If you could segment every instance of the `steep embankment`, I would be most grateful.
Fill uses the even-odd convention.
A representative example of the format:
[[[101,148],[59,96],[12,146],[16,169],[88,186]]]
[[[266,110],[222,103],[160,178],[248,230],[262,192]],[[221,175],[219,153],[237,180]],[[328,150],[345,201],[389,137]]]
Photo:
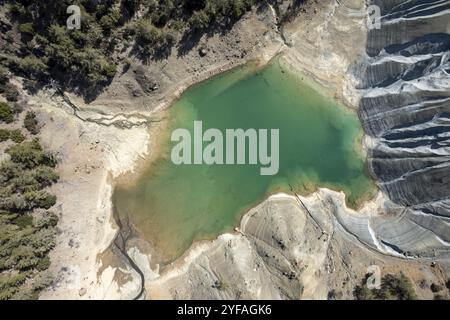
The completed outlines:
[[[359,113],[365,131],[370,137],[370,167],[381,189],[397,205],[389,205],[386,209],[390,216],[372,224],[373,232],[382,246],[386,246],[405,256],[448,257],[450,244],[450,127],[450,1],[385,1],[375,0],[373,4],[380,6],[382,15],[381,28],[369,31],[367,41],[367,60],[361,73],[361,87],[365,90],[360,104]]]

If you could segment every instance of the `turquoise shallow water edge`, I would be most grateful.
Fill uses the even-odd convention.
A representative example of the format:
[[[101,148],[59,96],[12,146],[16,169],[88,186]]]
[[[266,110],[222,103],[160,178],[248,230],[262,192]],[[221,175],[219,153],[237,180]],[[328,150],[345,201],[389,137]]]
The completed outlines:
[[[149,165],[133,186],[117,186],[113,195],[115,213],[122,217],[127,216],[144,239],[148,240],[157,251],[159,259],[164,262],[171,261],[180,255],[196,240],[209,239],[234,228],[245,211],[263,200],[268,194],[280,191],[288,191],[291,184],[299,193],[309,193],[319,186],[345,191],[348,205],[354,206],[373,193],[374,185],[367,173],[365,162],[358,150],[358,139],[362,133],[358,118],[355,113],[341,106],[325,95],[320,93],[300,77],[291,73],[276,59],[260,70],[250,64],[218,76],[188,89],[170,109],[169,129],[186,128],[192,132],[194,120],[203,121],[203,129],[216,128],[221,130],[238,128],[279,129],[280,137],[280,166],[278,174],[273,176],[260,176],[260,165],[174,165],[170,160],[169,153],[174,144],[168,138],[162,142],[163,150],[157,160]]]

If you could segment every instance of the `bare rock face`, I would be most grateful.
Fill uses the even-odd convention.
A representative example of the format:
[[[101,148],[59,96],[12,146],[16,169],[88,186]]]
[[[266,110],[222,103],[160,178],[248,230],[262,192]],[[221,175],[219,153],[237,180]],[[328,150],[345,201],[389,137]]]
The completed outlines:
[[[448,256],[450,245],[450,130],[450,1],[430,0],[423,1],[383,0],[375,0],[371,3],[380,6],[382,16],[380,29],[369,30],[367,42],[367,62],[361,75],[361,87],[366,91],[360,103],[359,115],[366,133],[371,137],[372,147],[369,154],[371,171],[378,181],[380,187],[396,205],[391,206],[387,211],[398,218],[390,224],[377,225],[379,241],[397,252],[408,256],[423,255],[431,257]]]

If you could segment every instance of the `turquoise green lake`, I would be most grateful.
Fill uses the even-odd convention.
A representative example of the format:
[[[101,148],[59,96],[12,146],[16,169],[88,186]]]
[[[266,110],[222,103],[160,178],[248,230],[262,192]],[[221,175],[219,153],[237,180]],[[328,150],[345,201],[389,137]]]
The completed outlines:
[[[374,193],[374,186],[367,172],[365,162],[358,150],[361,128],[356,114],[339,105],[327,96],[320,93],[299,76],[293,74],[276,59],[262,70],[250,65],[229,72],[206,81],[187,90],[177,102],[171,107],[167,138],[162,142],[163,150],[157,160],[153,161],[133,185],[117,186],[113,196],[115,212],[120,217],[129,217],[140,236],[149,242],[156,251],[158,260],[164,263],[172,261],[183,253],[195,240],[210,239],[222,233],[233,230],[246,210],[260,202],[269,194],[281,191],[289,192],[290,184],[300,193],[305,194],[321,186],[345,192],[348,205],[354,207]],[[170,132],[177,128],[188,128],[192,133],[194,120],[202,120],[204,129],[215,128],[222,130],[238,128],[279,129],[280,140],[279,161],[279,174],[272,176],[260,176],[260,165],[174,165],[170,159],[170,152],[175,143],[170,142]]]

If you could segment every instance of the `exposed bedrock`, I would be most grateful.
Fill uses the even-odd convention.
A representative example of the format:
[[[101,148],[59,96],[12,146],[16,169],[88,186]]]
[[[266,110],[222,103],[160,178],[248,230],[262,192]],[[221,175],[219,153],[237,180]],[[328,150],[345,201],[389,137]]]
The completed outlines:
[[[361,71],[361,88],[365,91],[360,104],[359,115],[365,131],[371,138],[369,157],[370,168],[380,187],[398,207],[394,206],[387,210],[392,219],[387,222],[373,223],[374,231],[381,244],[405,255],[446,256],[450,248],[450,33],[450,1],[436,0],[385,1],[375,0],[370,3],[380,6],[382,16],[380,29],[369,30],[367,42],[367,62]]]

